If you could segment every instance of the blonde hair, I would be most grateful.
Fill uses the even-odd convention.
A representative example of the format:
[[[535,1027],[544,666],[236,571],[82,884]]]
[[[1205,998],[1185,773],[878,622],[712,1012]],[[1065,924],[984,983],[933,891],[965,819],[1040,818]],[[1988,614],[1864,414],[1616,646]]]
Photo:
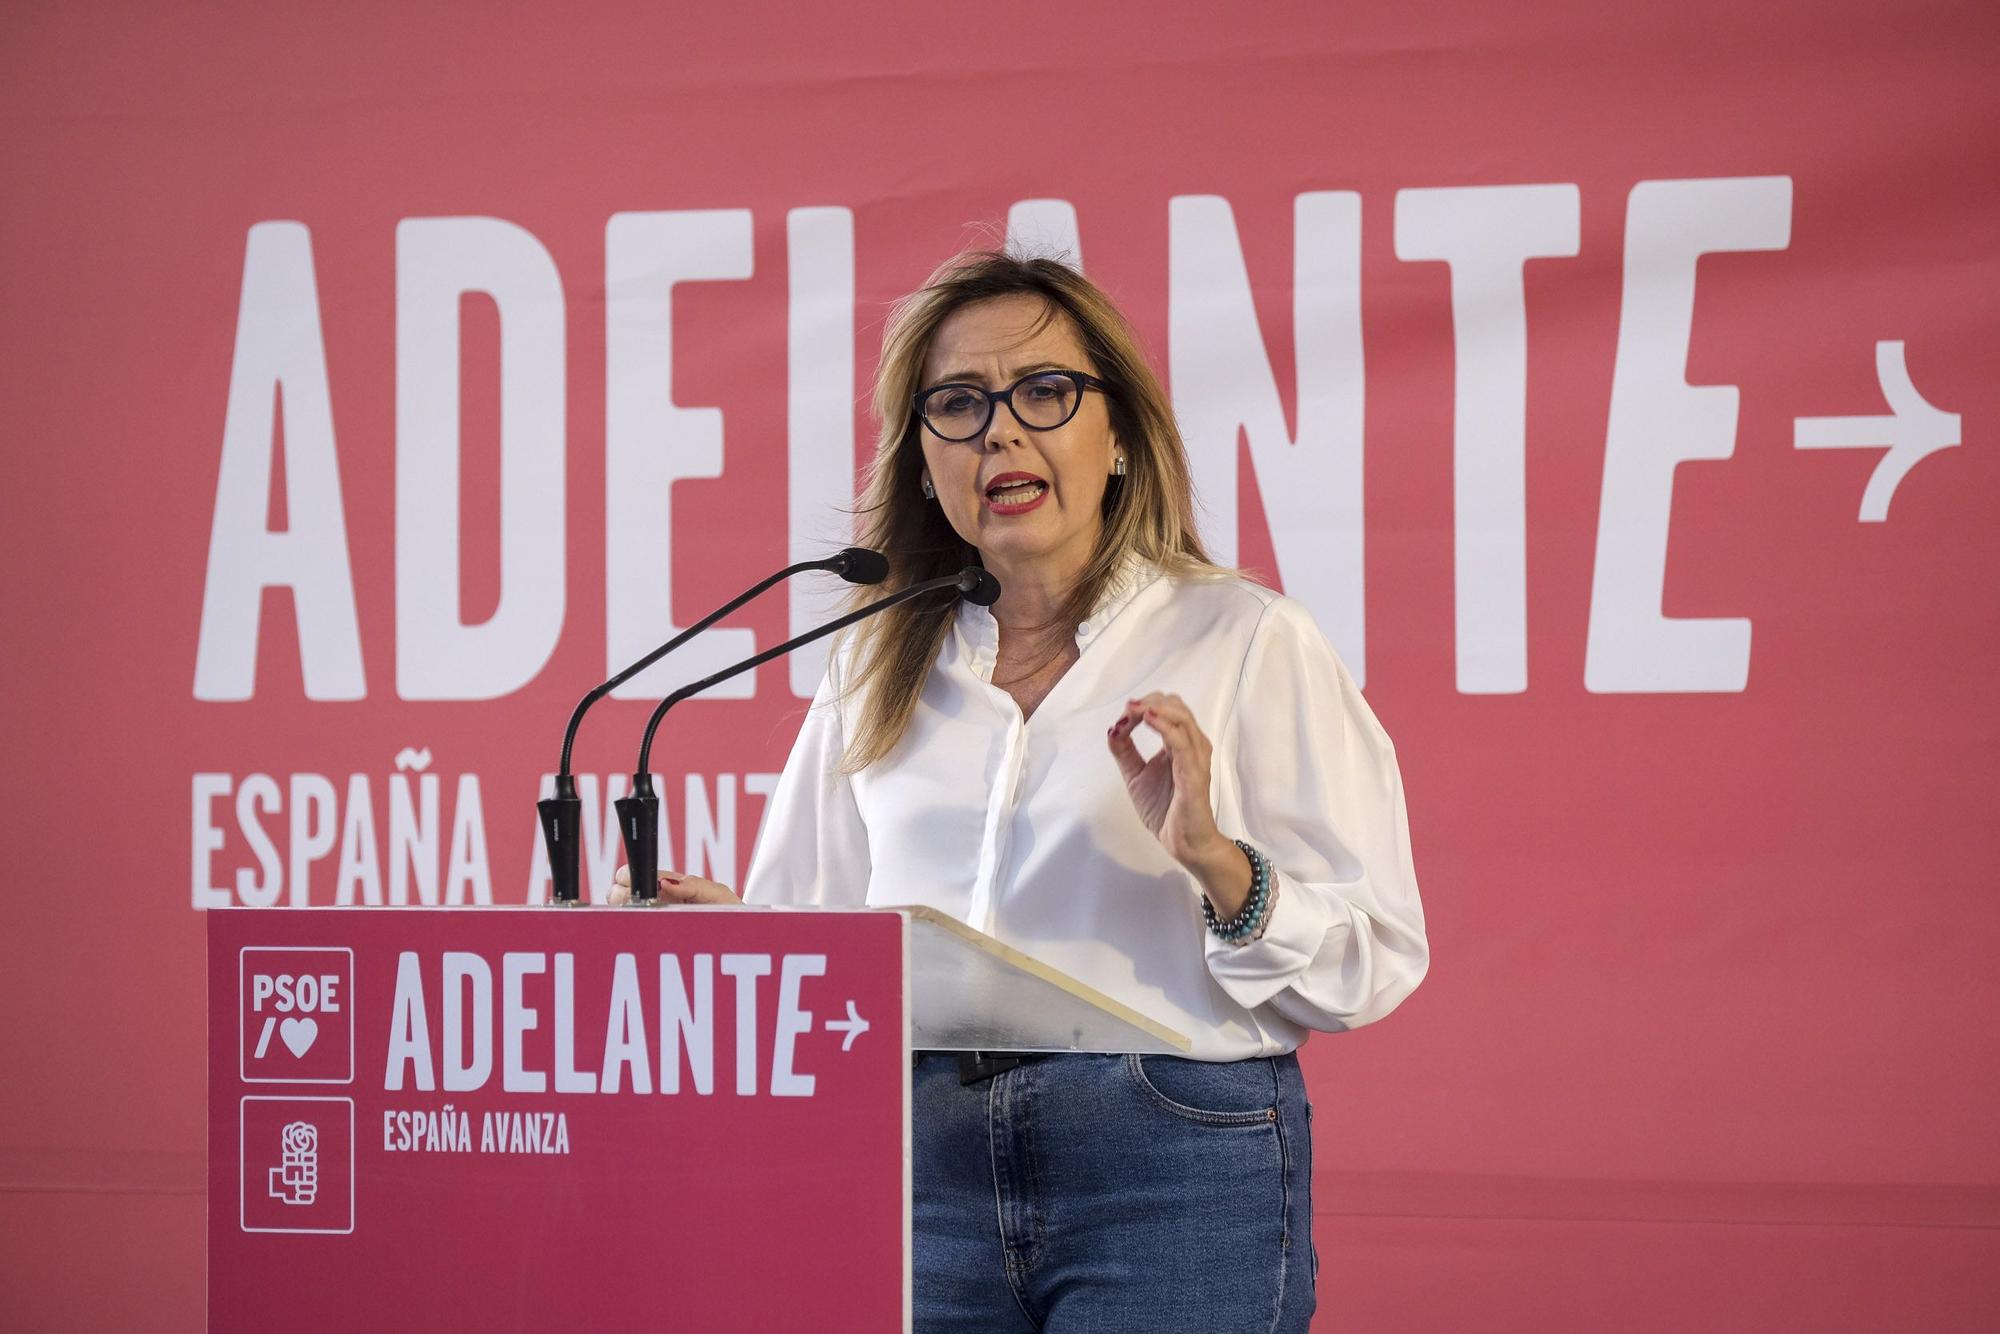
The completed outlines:
[[[1130,556],[1142,556],[1170,574],[1198,577],[1225,573],[1210,561],[1197,532],[1190,464],[1170,404],[1130,325],[1099,288],[1062,262],[981,249],[954,256],[891,311],[872,397],[880,425],[874,461],[858,505],[860,542],[890,555],[893,571],[883,586],[856,592],[856,603],[980,562],[977,551],[957,535],[940,506],[921,496],[922,454],[914,402],[932,340],[944,319],[969,304],[1002,296],[1029,295],[1045,302],[1044,322],[1067,318],[1097,376],[1109,386],[1105,396],[1113,433],[1126,452],[1127,472],[1107,486],[1097,547],[1056,618],[1072,628],[1086,618]],[[924,684],[957,611],[957,602],[940,596],[914,599],[859,624],[846,685],[862,702],[842,765],[847,773],[861,770],[894,750],[908,729]]]

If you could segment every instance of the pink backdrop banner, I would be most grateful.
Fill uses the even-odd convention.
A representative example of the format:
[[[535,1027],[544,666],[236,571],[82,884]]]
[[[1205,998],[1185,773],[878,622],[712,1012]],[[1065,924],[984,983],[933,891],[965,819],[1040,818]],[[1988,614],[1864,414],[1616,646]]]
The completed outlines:
[[[545,890],[531,810],[581,692],[788,559],[837,547],[872,440],[864,400],[889,302],[981,237],[1072,257],[1134,316],[1185,424],[1213,548],[1309,605],[1398,743],[1435,959],[1430,979],[1386,1024],[1309,1044],[1324,1322],[1382,1329],[1971,1328],[2000,1312],[1995,765],[2000,733],[1989,668],[2000,648],[2000,378],[2000,16],[1990,4],[1534,4],[1081,7],[1056,16],[883,3],[828,9],[488,6],[14,8],[0,24],[7,205],[0,259],[9,783],[5,826],[25,883],[0,944],[8,1077],[0,1083],[0,1325],[194,1327],[203,1309],[203,916],[212,907],[524,905]],[[657,748],[668,864],[738,882],[818,666],[808,655],[675,711]],[[592,893],[620,859],[607,802],[622,793],[649,698],[813,622],[829,593],[801,580],[594,712],[578,743]],[[496,1218],[479,1239],[499,1258],[534,1239]]]

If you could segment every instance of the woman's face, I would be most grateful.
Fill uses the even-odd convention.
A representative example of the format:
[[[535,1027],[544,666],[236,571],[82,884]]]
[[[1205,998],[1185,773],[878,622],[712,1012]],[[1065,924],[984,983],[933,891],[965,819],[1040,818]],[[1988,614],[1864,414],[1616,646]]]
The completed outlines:
[[[1103,394],[1095,389],[1083,393],[1074,416],[1061,426],[1041,431],[1025,427],[1005,403],[997,403],[985,429],[967,441],[946,441],[927,427],[920,428],[926,470],[949,523],[1005,584],[1009,573],[1064,584],[1080,575],[1094,549],[1101,521],[1101,507],[1117,448]],[[919,390],[948,383],[972,384],[997,393],[1036,371],[1055,369],[1095,373],[1067,316],[1046,317],[1043,300],[1026,294],[992,298],[959,308],[939,326],[924,362]]]

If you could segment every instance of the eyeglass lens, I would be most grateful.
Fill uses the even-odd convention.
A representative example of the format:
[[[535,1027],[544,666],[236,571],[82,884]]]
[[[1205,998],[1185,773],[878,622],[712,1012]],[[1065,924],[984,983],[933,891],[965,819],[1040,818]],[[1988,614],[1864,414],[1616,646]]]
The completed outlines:
[[[996,396],[973,386],[948,386],[927,396],[923,410],[925,421],[942,437],[955,440],[971,438],[987,425],[990,411],[997,411],[996,397],[1008,397],[1015,414],[1025,426],[1048,430],[1066,423],[1076,411],[1080,388],[1072,379],[1059,374],[1029,376]]]

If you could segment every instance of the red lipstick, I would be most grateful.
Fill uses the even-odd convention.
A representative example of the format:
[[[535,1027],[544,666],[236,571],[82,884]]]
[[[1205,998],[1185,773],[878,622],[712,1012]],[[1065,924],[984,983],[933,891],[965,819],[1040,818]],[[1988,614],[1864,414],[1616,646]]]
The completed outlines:
[[[1049,486],[1046,480],[1030,473],[1011,471],[996,476],[986,484],[984,495],[989,512],[1002,516],[1024,514],[1038,507],[1047,497]]]

